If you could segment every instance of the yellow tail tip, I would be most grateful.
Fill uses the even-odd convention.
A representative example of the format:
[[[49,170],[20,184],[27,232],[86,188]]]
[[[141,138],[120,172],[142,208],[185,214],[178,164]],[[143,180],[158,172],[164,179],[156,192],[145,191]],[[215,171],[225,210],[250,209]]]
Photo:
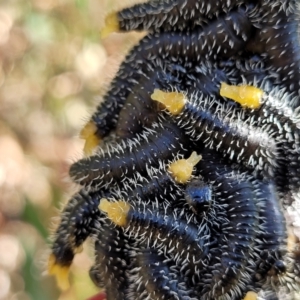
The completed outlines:
[[[79,137],[85,140],[84,150],[84,154],[88,156],[93,154],[94,149],[98,146],[101,140],[96,134],[97,130],[97,128],[96,124],[92,121],[90,121],[84,126],[80,133]]]
[[[175,181],[183,184],[189,181],[192,175],[193,169],[196,164],[202,159],[202,156],[197,154],[196,152],[193,152],[189,158],[187,159],[181,159],[171,163],[168,169]]]
[[[70,266],[63,266],[58,264],[56,260],[56,258],[54,254],[51,254],[48,261],[48,273],[55,276],[57,284],[60,289],[64,291],[69,289],[70,287],[69,278],[69,274]]]
[[[260,89],[256,87],[247,85],[243,85],[239,86],[229,85],[223,82],[221,83],[220,94],[221,96],[226,97],[235,101],[239,103],[244,107],[255,109],[259,108],[261,104],[261,99],[263,95],[263,90]]]
[[[100,32],[101,39],[103,39],[107,37],[109,35],[114,32],[119,32],[120,28],[119,27],[119,22],[118,18],[117,13],[110,13],[105,19],[105,25],[103,29]]]
[[[183,109],[185,105],[185,97],[183,93],[179,92],[164,92],[158,89],[155,89],[151,96],[151,99],[159,102],[162,103],[171,114],[176,115],[180,114]]]
[[[92,155],[95,149],[99,144],[101,140],[96,136],[95,135],[86,139],[84,146],[83,151],[86,157]]]
[[[244,299],[242,300],[257,300],[258,297],[257,293],[253,292],[254,291],[251,291],[247,292],[247,293]]]
[[[104,198],[100,200],[99,209],[105,213],[106,213],[108,217],[111,221],[117,225],[124,227],[127,225],[127,216],[129,211],[131,207],[127,202],[123,201],[114,202],[110,202],[106,199]]]
[[[93,121],[89,121],[82,129],[80,132],[79,137],[82,139],[86,139],[92,135],[95,135],[97,131],[97,127],[95,123]]]

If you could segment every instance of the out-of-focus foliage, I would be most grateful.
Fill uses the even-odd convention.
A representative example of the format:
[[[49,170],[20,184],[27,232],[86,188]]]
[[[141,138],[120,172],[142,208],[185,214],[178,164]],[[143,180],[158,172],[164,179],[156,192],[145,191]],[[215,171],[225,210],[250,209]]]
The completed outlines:
[[[45,275],[49,243],[50,228],[54,229],[58,221],[59,211],[63,204],[77,188],[69,182],[67,175],[69,164],[82,155],[82,142],[76,136],[92,111],[93,106],[98,102],[118,68],[119,64],[127,50],[136,42],[140,35],[134,33],[124,34],[113,34],[104,41],[100,40],[99,31],[103,24],[104,17],[107,12],[133,2],[116,0],[1,0],[0,5],[0,300],[68,300],[85,299],[96,292],[87,275],[93,255],[88,248],[81,254],[76,257],[72,271],[72,289],[62,294],[56,287],[54,279]]]

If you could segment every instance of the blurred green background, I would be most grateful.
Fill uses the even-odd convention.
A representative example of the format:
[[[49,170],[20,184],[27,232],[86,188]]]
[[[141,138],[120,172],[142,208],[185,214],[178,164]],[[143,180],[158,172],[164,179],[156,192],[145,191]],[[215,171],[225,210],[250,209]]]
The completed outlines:
[[[71,281],[73,286],[69,291],[62,293],[56,288],[55,280],[47,275],[46,265],[51,237],[59,219],[59,211],[71,195],[76,191],[76,187],[68,178],[69,164],[82,156],[83,141],[78,138],[78,133],[89,117],[114,75],[127,50],[142,36],[136,33],[113,34],[101,42],[99,32],[103,24],[104,16],[111,11],[127,5],[134,1],[90,0],[1,0],[0,5],[0,300],[57,300],[83,300],[96,292],[87,275],[92,261],[92,251],[87,243],[84,252],[77,256],[72,267]]]

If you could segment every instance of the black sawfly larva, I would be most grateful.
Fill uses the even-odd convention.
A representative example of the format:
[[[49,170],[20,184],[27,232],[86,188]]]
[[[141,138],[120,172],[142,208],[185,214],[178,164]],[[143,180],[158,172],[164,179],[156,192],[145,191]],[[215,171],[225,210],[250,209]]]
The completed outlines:
[[[124,201],[110,202],[106,199],[101,199],[99,209],[108,214],[108,218],[113,221],[116,225],[123,227],[125,231],[130,237],[140,241],[140,243],[145,244],[149,247],[155,247],[173,256],[177,265],[181,265],[181,270],[193,277],[198,273],[205,264],[203,260],[207,254],[208,250],[206,244],[208,236],[204,228],[193,225],[187,216],[185,219],[178,218],[179,211],[175,210],[161,209],[157,210],[155,202],[147,205],[136,203],[131,205]]]
[[[197,25],[203,25],[209,22],[209,20],[216,18],[220,12],[228,13],[230,10],[234,9],[243,4],[243,1],[238,0],[228,1],[222,1],[218,0],[212,1],[205,1],[169,0],[164,0],[162,1],[149,1],[145,3],[137,4],[131,7],[122,10],[118,12],[109,14],[106,20],[106,26],[102,32],[104,36],[114,31],[146,30],[155,31],[168,31],[193,29]]]
[[[216,248],[210,248],[211,257],[207,268],[202,276],[203,280],[200,284],[201,295],[200,299],[230,299],[240,297],[246,292],[244,283],[248,280],[250,267],[251,257],[255,240],[256,232],[258,228],[258,209],[256,204],[256,200],[255,188],[252,184],[247,175],[243,177],[224,164],[218,155],[211,155],[206,152],[197,167],[201,175],[211,182],[215,197],[216,203],[225,207],[227,222],[225,220],[221,225],[220,232]],[[222,244],[222,248],[218,247]]]
[[[60,223],[56,231],[51,249],[51,257],[48,268],[50,273],[57,275],[58,282],[63,288],[67,287],[69,283],[68,278],[68,273],[74,257],[76,253],[82,251],[82,244],[95,230],[97,220],[100,218],[100,213],[98,207],[99,202],[101,198],[108,195],[105,192],[101,193],[93,193],[83,189],[71,198],[62,212]]]
[[[170,160],[176,155],[181,152],[183,154],[187,152],[184,146],[187,140],[185,136],[175,125],[164,122],[164,124],[160,123],[155,123],[148,129],[147,129],[135,139],[123,141],[105,152],[89,157],[80,160],[72,165],[70,169],[70,176],[74,181],[83,185],[90,185],[95,187],[106,186],[110,185],[115,180],[125,178],[137,172],[141,173],[145,172],[146,167],[151,165],[158,166],[160,160]]]
[[[128,252],[129,246],[125,244],[130,242],[123,234],[122,230],[116,228],[108,221],[99,228],[98,237],[95,242],[95,262],[93,266],[90,270],[90,276],[98,287],[105,287],[105,290],[107,299],[122,300],[128,299],[126,295],[129,284],[126,272],[130,264]]]
[[[163,254],[159,254],[157,250],[152,248],[150,248],[139,250],[135,257],[135,268],[131,271],[132,280],[136,284],[138,281],[138,292],[137,299],[142,299],[146,296],[151,297],[151,299],[164,300],[191,299],[191,291],[186,286],[183,278],[177,275],[176,272],[172,266],[170,259],[167,259]],[[133,293],[135,292],[135,288],[133,287]]]
[[[106,94],[102,103],[96,110],[91,119],[96,125],[97,129],[95,134],[102,138],[108,134],[116,125],[117,121],[117,117],[126,99],[129,94],[129,90],[139,78],[139,70],[144,70],[151,63],[155,69],[156,60],[166,60],[183,59],[183,61],[201,61],[206,56],[212,57],[218,55],[224,56],[228,58],[243,48],[250,37],[253,29],[244,10],[233,11],[230,17],[224,16],[216,20],[203,29],[199,29],[194,32],[186,33],[180,33],[168,32],[160,34],[154,33],[147,36],[128,54],[125,60],[120,67],[119,71],[112,83],[109,92]],[[222,40],[222,44],[215,43]]]

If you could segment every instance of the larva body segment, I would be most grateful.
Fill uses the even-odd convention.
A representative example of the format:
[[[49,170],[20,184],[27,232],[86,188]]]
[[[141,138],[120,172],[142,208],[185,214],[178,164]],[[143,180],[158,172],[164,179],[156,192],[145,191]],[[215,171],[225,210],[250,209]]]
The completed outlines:
[[[129,264],[128,247],[127,243],[130,243],[126,237],[123,234],[122,230],[116,228],[109,221],[99,229],[98,237],[95,242],[95,262],[90,271],[90,276],[96,285],[100,287],[105,287],[106,295],[106,300],[130,300],[127,296],[129,284],[127,274],[126,274]]]
[[[153,59],[157,57],[163,59],[183,59],[183,61],[190,61],[199,62],[205,57],[209,56],[212,60],[216,55],[227,58],[233,55],[243,48],[253,33],[253,28],[244,9],[240,9],[233,12],[229,17],[225,15],[215,20],[203,28],[198,28],[189,32],[172,32],[156,33],[150,34],[142,40],[134,54],[132,53],[125,62],[134,62],[131,67],[135,67],[140,58],[147,59]],[[222,41],[222,46],[218,45],[218,41]]]
[[[260,34],[260,41],[264,42],[268,39],[268,43],[265,49],[269,56],[270,64],[277,69],[280,75],[283,82],[290,92],[294,92],[299,98],[300,88],[300,75],[299,77],[300,69],[300,48],[299,41],[290,38],[290,36],[295,36],[299,27],[295,21],[291,24],[283,23],[279,29],[275,29],[272,27],[268,30]],[[294,104],[296,108],[299,104],[299,100]],[[278,46],[279,42],[282,46]]]
[[[173,202],[177,202],[179,197],[183,197],[183,190],[174,180],[170,175],[164,163],[161,164],[159,169],[153,168],[148,169],[144,177],[139,174],[134,180],[123,184],[125,185],[121,188],[116,188],[109,196],[110,199],[123,199],[131,203],[142,202],[148,204],[152,203],[156,203],[162,207],[165,205],[172,205]]]
[[[95,134],[100,138],[107,136],[117,125],[119,114],[127,98],[130,94],[131,90],[140,80],[141,76],[145,76],[155,68],[155,62],[154,65],[147,66],[148,62],[143,61],[147,54],[147,46],[151,39],[151,35],[148,35],[139,42],[139,44],[134,47],[126,57],[123,63],[122,63],[116,76],[113,80],[108,91],[94,113],[91,118],[92,122],[96,124],[97,130]],[[142,69],[140,65],[144,67]]]
[[[281,187],[283,186],[283,183],[286,183],[282,190],[284,191],[285,190],[299,192],[299,188],[300,164],[300,148],[298,147],[294,148],[283,146],[283,149],[282,153],[284,153],[280,162],[281,168],[282,166],[280,177],[281,178],[284,178],[284,180],[281,184],[277,184]],[[286,174],[286,175],[285,179],[284,174]]]
[[[185,130],[186,134],[193,140],[202,142],[206,148],[215,150],[223,154],[223,156],[263,173],[270,177],[273,173],[273,170],[276,165],[277,146],[275,140],[269,135],[261,129],[250,125],[245,122],[240,118],[238,113],[229,105],[220,104],[215,97],[205,97],[200,93],[186,96],[184,107],[179,115],[174,118],[179,127]]]
[[[271,66],[267,66],[267,62],[265,56],[257,54],[252,55],[249,57],[239,57],[239,56],[232,58],[229,60],[219,62],[218,65],[225,73],[229,75],[229,83],[236,85],[245,84],[254,86],[262,88],[265,92],[269,92],[273,87],[275,82],[279,82],[279,76]]]
[[[261,263],[257,263],[256,279],[265,280],[267,272],[276,267],[276,262],[282,261],[283,267],[280,272],[275,270],[276,275],[286,272],[286,266],[284,266],[284,258],[286,254],[287,234],[286,222],[282,213],[282,208],[276,192],[275,187],[273,182],[257,182],[260,211],[260,231],[257,238],[261,241],[258,247],[260,250],[258,257]]]
[[[124,103],[127,96],[129,95],[130,91],[128,88],[135,82],[131,83],[132,80],[128,79],[125,74],[119,71],[117,76],[112,82],[109,90],[104,97],[102,102],[97,106],[96,111],[91,118],[91,122],[96,125],[96,130],[94,134],[101,139],[109,134],[115,127],[117,123],[118,119],[118,115]]]
[[[204,95],[213,95],[218,96],[221,82],[227,81],[227,76],[225,72],[208,62],[204,62],[192,69],[188,68],[181,68],[180,70],[176,70],[176,64],[168,63],[164,71],[148,70],[144,73],[140,75],[139,82],[133,87],[129,96],[128,96],[124,105],[120,112],[118,122],[116,128],[116,133],[119,138],[130,138],[142,131],[143,127],[149,127],[153,122],[157,120],[159,110],[158,105],[151,100],[150,96],[155,89],[171,90],[185,90],[190,91],[201,90]],[[172,86],[170,86],[169,82],[172,82]]]
[[[209,62],[204,62],[199,63],[191,73],[190,69],[185,75],[186,77],[185,84],[181,86],[181,91],[187,91],[188,93],[192,93],[196,90],[201,91],[205,96],[209,96],[213,95],[218,96],[219,94],[220,86],[221,82],[226,82],[230,79],[227,73],[216,65]],[[172,89],[176,91],[176,86]]]
[[[170,88],[168,84],[170,82],[174,82],[175,85],[176,79],[170,74],[168,74],[163,71],[149,71],[149,74],[145,74],[141,76],[140,80],[133,88],[130,95],[128,96],[124,105],[119,115],[119,119],[117,124],[116,131],[117,136],[121,138],[130,138],[134,136],[142,131],[144,127],[150,127],[153,123],[157,121],[158,117],[158,108],[156,104],[151,100],[150,96],[154,89],[163,87],[166,88]]]
[[[144,173],[147,166],[158,166],[159,162],[171,159],[179,152],[184,154],[186,150],[183,146],[187,141],[185,136],[182,131],[172,124],[166,122],[164,123],[156,123],[149,129],[147,129],[135,139],[123,141],[112,149],[97,155],[82,159],[71,166],[70,171],[70,175],[74,181],[83,185],[88,185],[100,187],[111,184],[115,180],[123,179],[137,172]]]
[[[299,100],[300,90],[300,51],[299,28],[299,8],[295,1],[262,1],[262,5],[257,8],[252,23],[259,28],[263,28],[263,30],[258,30],[256,35],[252,42],[253,50],[262,53],[267,53],[267,58],[270,66],[278,72],[283,83],[288,90],[298,97],[298,101],[294,103],[294,107],[298,107],[300,102]]]
[[[155,249],[145,249],[139,251],[136,255],[135,263],[136,267],[132,271],[132,280],[140,282],[139,287],[139,293],[146,293],[150,299],[164,300],[191,299],[185,285],[183,278],[177,275],[170,262],[163,254],[159,254]]]
[[[188,28],[193,28],[197,25],[203,25],[218,14],[223,12],[227,12],[243,2],[237,0],[231,1],[207,1],[169,0],[162,1],[151,1],[144,3],[135,5],[129,8],[125,8],[117,13],[118,27],[119,31],[141,30],[162,31],[186,30]]]
[[[181,194],[182,196],[182,191],[180,187],[176,183],[167,172],[163,172],[159,171],[160,172],[150,173],[151,175],[148,180],[144,183],[136,186],[136,187],[133,191],[129,191],[126,195],[122,196],[125,197],[133,202],[139,199],[146,203],[156,200],[161,203],[171,201],[175,201]]]
[[[55,257],[56,261],[55,263],[61,266],[70,266],[73,260],[75,253],[78,252],[86,238],[95,230],[95,223],[100,216],[100,213],[98,209],[98,205],[100,200],[106,193],[90,193],[83,189],[72,197],[63,211],[59,227],[56,231],[54,242],[52,246],[52,253]]]
[[[283,89],[274,88],[269,93],[264,93],[261,99],[261,104],[259,108],[247,111],[251,119],[252,124],[256,126],[260,126],[269,125],[270,129],[279,133],[283,141],[290,142],[290,141],[299,143],[299,131],[298,124],[300,119],[298,111],[293,108],[291,104],[295,98],[289,93],[288,93]]]
[[[69,289],[69,271],[75,255],[83,250],[83,243],[89,236],[93,234],[97,226],[97,224],[100,219],[100,213],[98,207],[98,203],[103,196],[109,195],[107,191],[103,191],[96,193],[89,192],[88,190],[83,189],[74,195],[63,210],[61,219],[58,227],[56,230],[53,243],[51,249],[51,254],[48,261],[48,272],[55,276],[59,287],[63,290]]]
[[[217,156],[204,153],[203,160],[199,163],[198,168],[201,175],[212,181],[217,204],[225,206],[227,222],[224,222],[221,227],[217,245],[222,245],[222,248],[210,249],[211,257],[208,268],[203,276],[205,284],[201,283],[201,299],[229,299],[241,297],[246,291],[245,281],[247,283],[253,263],[252,256],[253,248],[255,241],[256,232],[258,228],[258,210],[256,204],[257,201],[253,186],[248,177],[242,178],[229,167],[217,161]]]
[[[203,264],[203,260],[207,253],[207,248],[205,244],[207,237],[205,229],[197,226],[190,221],[187,217],[183,219],[179,217],[180,213],[178,210],[158,209],[155,204],[145,205],[141,203],[134,203],[127,212],[120,211],[126,222],[122,221],[122,225],[128,235],[148,247],[154,247],[172,256],[177,265],[181,267],[181,271],[192,277],[196,276]],[[101,210],[104,208],[101,201],[99,206]],[[121,216],[115,219],[121,219]]]
[[[117,191],[111,193],[110,198],[119,199],[124,199],[128,202],[133,204],[138,202],[142,202],[147,204],[151,203],[155,203],[162,208],[167,206],[176,207],[176,205],[186,192],[184,187],[185,185],[189,186],[189,180],[194,176],[192,175],[195,166],[202,157],[193,152],[189,158],[185,159],[183,157],[179,156],[167,166],[164,162],[161,162],[158,169],[152,167],[147,169],[147,173],[144,177],[138,174],[137,179],[133,180],[129,183],[125,183],[123,187]]]
[[[277,159],[278,168],[276,168],[276,181],[279,188],[284,192],[294,190],[298,184],[299,180],[299,175],[300,139],[300,127],[299,129],[300,120],[299,111],[294,109],[292,104],[294,97],[283,89],[275,89],[263,94],[261,107],[257,109],[248,112],[248,118],[247,123],[262,128],[267,128],[267,130],[274,138],[276,142],[278,150]],[[245,120],[245,115],[241,116]]]

